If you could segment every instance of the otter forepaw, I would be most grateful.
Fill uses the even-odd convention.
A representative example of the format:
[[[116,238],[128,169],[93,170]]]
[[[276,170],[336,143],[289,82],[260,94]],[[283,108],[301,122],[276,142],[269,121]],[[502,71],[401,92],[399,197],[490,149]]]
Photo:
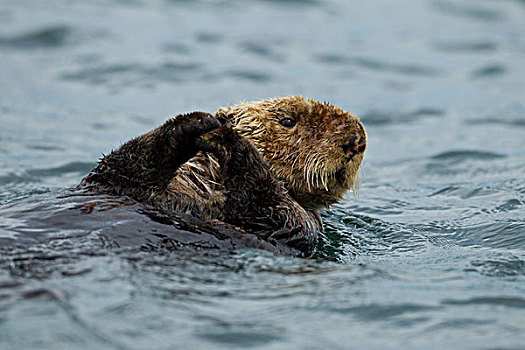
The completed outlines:
[[[221,122],[208,113],[200,112],[194,112],[188,114],[180,115],[172,119],[172,123],[173,127],[172,132],[172,137],[179,140],[186,139],[192,139],[216,129],[221,126]]]
[[[224,158],[228,152],[227,151],[231,144],[237,141],[240,137],[232,128],[229,122],[228,122],[223,118],[219,117],[215,119],[220,123],[222,123],[222,126],[216,129],[201,136],[197,141],[197,145],[202,151],[209,152],[213,153],[220,158]]]

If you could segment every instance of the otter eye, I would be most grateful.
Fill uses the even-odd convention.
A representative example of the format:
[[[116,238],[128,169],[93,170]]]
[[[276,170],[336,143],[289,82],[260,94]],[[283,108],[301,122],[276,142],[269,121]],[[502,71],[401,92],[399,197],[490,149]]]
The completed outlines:
[[[296,124],[296,121],[290,118],[285,118],[280,120],[280,124],[285,127],[291,129],[289,128],[293,128]]]

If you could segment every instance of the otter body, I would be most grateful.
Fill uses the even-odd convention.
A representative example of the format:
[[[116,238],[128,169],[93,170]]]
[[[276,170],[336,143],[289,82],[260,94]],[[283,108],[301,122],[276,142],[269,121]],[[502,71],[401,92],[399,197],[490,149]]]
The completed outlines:
[[[309,256],[314,250],[318,231],[323,227],[318,210],[328,207],[342,198],[345,192],[357,185],[357,173],[366,145],[366,133],[357,118],[331,105],[297,97],[284,97],[220,108],[214,115],[200,112],[177,116],[156,129],[132,140],[102,159],[97,167],[83,179],[78,189],[128,196],[138,201],[168,211],[226,224],[270,241],[279,241],[297,249]]]
[[[119,148],[101,159],[97,166],[83,179],[78,187],[60,196],[58,207],[67,205],[68,218],[59,222],[72,226],[87,222],[105,232],[125,222],[124,230],[134,227],[141,233],[148,230],[143,217],[153,220],[155,238],[159,236],[158,223],[163,225],[164,239],[178,246],[183,245],[223,248],[255,247],[290,255],[309,256],[314,253],[318,230],[323,229],[319,211],[340,200],[346,191],[356,186],[357,173],[366,145],[366,133],[357,118],[331,105],[297,97],[284,97],[221,108],[213,114],[198,112],[177,116],[159,127],[125,143]],[[79,218],[76,223],[71,217],[80,213],[90,215],[90,221]],[[128,221],[121,218],[130,212]],[[112,220],[112,216],[118,215],[118,221]],[[45,224],[57,221],[50,218]]]

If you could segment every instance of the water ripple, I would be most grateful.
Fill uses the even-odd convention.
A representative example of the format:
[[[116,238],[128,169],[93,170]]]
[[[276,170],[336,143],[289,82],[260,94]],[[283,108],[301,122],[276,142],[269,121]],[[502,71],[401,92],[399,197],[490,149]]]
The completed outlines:
[[[437,117],[444,115],[445,112],[442,110],[434,108],[420,108],[413,111],[402,112],[373,110],[363,113],[359,118],[367,125],[371,125],[400,124],[404,124],[410,122],[418,121],[423,119]]]
[[[138,63],[122,63],[102,65],[87,68],[83,68],[77,71],[65,73],[61,74],[61,78],[67,81],[79,81],[94,85],[103,84],[108,84],[122,86],[128,84],[139,83],[143,84],[161,81],[172,82],[178,82],[190,79],[196,74],[199,75],[205,74],[203,68],[198,62],[175,62],[170,61],[157,65],[146,65]]]
[[[461,17],[490,22],[494,22],[502,20],[505,17],[497,10],[488,8],[475,5],[467,4],[469,5],[455,3],[448,1],[434,1],[434,7],[438,10],[444,13],[449,14],[456,16],[461,16]]]
[[[464,269],[467,271],[475,271],[487,276],[502,277],[525,277],[525,261],[517,258],[503,258],[503,257],[498,260],[476,260],[471,262],[471,267]]]
[[[449,305],[460,305],[458,306],[467,305],[475,305],[479,304],[490,305],[495,305],[507,307],[512,308],[518,308],[522,309],[525,308],[525,299],[520,297],[507,297],[503,298],[499,297],[488,296],[484,297],[478,297],[467,299],[452,299],[444,300],[442,304]]]
[[[471,159],[476,160],[488,160],[504,158],[505,155],[487,151],[469,150],[452,150],[454,151],[449,151],[441,153],[431,157],[431,159],[451,161],[458,161]]]
[[[504,65],[500,64],[490,64],[481,67],[473,71],[471,74],[473,78],[492,78],[497,77],[503,75],[506,71],[506,69]]]
[[[34,169],[10,171],[6,173],[0,174],[0,185],[13,184],[21,183],[20,184],[35,182],[40,182],[43,178],[50,177],[57,177],[72,173],[85,174],[94,167],[95,163],[89,162],[71,162],[55,167],[38,169]]]
[[[480,118],[476,118],[470,119],[464,122],[470,125],[481,125],[485,124],[490,125],[504,125],[512,127],[525,127],[525,117],[521,116],[510,116],[500,115],[500,116]]]
[[[377,319],[381,319],[383,320],[407,314],[411,314],[438,309],[438,307],[415,304],[392,304],[386,305],[371,304],[367,305],[346,308],[344,307],[340,307],[333,311],[345,313],[352,313],[356,317],[364,321],[373,321]]]
[[[434,47],[439,50],[444,52],[457,53],[479,53],[492,52],[497,50],[498,46],[495,42],[487,41],[468,41],[460,42],[452,41],[450,42],[439,42],[434,44]]]
[[[21,35],[9,37],[0,37],[0,46],[5,46],[10,48],[21,49],[55,48],[67,45],[69,43],[73,33],[73,29],[68,26],[61,25],[57,26],[53,26],[40,29]]]
[[[439,69],[433,67],[415,64],[398,64],[383,62],[378,60],[367,58],[357,58],[353,60],[353,63],[360,67],[365,68],[376,71],[385,72],[391,72],[400,74],[404,75],[425,76],[436,76],[441,73]]]

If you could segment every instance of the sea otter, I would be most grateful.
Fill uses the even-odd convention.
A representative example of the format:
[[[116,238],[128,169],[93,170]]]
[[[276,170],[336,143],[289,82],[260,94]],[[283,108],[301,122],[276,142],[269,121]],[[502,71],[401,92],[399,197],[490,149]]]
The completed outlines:
[[[239,232],[254,235],[267,242],[279,242],[298,250],[302,256],[309,256],[314,252],[318,231],[323,228],[319,211],[337,202],[349,190],[357,186],[358,170],[366,148],[366,131],[356,117],[332,105],[298,97],[282,97],[225,107],[212,114],[197,112],[177,116],[156,129],[129,141],[100,160],[99,164],[82,180],[77,190],[128,197],[164,211],[188,215],[218,226],[224,225]]]

